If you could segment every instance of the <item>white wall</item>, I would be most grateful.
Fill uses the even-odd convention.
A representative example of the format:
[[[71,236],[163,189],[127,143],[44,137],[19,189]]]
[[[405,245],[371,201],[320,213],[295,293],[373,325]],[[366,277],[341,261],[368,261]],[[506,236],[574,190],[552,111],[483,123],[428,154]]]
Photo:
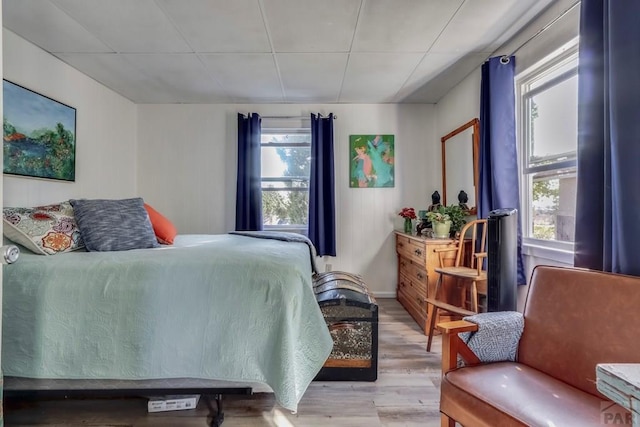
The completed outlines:
[[[480,66],[468,76],[436,104],[436,127],[439,137],[447,133],[475,117],[479,118],[481,71]],[[516,53],[516,73],[522,72],[577,36],[579,27],[579,7],[576,7],[539,36],[535,38]],[[573,4],[575,0],[559,0],[516,36],[497,51],[492,56],[511,54],[517,48],[555,18],[559,16]],[[524,258],[526,274],[528,280],[534,267],[540,264],[566,266],[572,266],[571,255],[564,252],[549,250],[540,251],[534,247],[522,249],[526,254]],[[522,310],[528,286],[519,287],[518,306]]]
[[[274,104],[270,105],[138,105],[138,166],[137,177],[139,194],[175,223],[180,233],[223,233],[234,229],[235,217],[237,113],[257,112],[263,115],[297,116],[317,112],[338,115],[334,125],[337,225],[337,258],[326,258],[334,270],[344,270],[363,275],[371,290],[378,296],[395,296],[396,278],[396,260],[393,227],[401,228],[401,219],[396,215],[402,206],[412,206],[418,209],[428,207],[431,192],[440,185],[440,161],[433,105],[357,104],[308,105]],[[395,188],[349,189],[349,134],[395,134]]]
[[[136,196],[136,168],[135,147],[136,143],[137,111],[136,105],[8,30],[3,29],[3,42],[4,78],[22,86],[76,108],[76,182],[67,182],[28,178],[4,175],[4,206],[29,206],[57,202],[73,198],[119,198]]]

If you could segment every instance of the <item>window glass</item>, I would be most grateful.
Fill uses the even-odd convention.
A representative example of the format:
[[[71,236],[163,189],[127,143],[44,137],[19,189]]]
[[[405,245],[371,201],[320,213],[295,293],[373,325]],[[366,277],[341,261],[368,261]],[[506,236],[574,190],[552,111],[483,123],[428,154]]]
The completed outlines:
[[[535,239],[538,245],[550,242],[572,245],[574,237],[576,197],[577,109],[578,80],[577,75],[577,41],[574,46],[551,56],[516,78],[518,112],[519,143],[522,156],[522,196],[523,228],[526,239]]]
[[[526,113],[530,124],[529,145],[529,165],[547,163],[551,161],[575,156],[577,136],[577,74],[570,78],[562,81],[528,98],[526,104]]]
[[[261,141],[262,183],[261,181],[263,219],[265,229],[274,228],[284,228],[292,230],[306,231],[308,219],[308,197],[311,153],[310,152],[310,134],[309,129],[296,129],[288,130],[263,128]]]

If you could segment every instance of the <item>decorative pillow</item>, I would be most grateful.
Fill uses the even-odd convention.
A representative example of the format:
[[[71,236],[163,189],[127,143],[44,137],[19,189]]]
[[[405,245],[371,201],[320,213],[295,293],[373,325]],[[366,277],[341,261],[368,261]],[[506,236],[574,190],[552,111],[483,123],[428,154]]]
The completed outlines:
[[[62,203],[28,208],[14,207],[3,208],[4,234],[7,238],[23,246],[36,254],[49,255],[76,250],[85,247],[74,217],[74,211],[68,200]]]
[[[94,199],[86,199],[70,200],[80,232],[88,251],[121,251],[125,250],[160,247],[158,243],[142,198],[133,198],[118,200]]]
[[[172,245],[177,234],[177,230],[171,221],[165,217],[145,202],[144,206],[148,214],[155,234],[159,243]]]

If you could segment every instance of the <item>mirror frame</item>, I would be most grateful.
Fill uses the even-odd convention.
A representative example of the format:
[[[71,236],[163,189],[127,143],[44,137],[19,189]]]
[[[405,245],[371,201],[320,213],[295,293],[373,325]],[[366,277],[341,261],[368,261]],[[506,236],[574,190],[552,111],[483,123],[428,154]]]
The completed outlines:
[[[475,205],[469,209],[469,215],[477,215],[478,196],[479,173],[480,136],[479,119],[475,118],[470,121],[462,125],[441,138],[442,172],[442,195],[443,205],[447,207],[446,188],[446,154],[445,145],[447,140],[470,128],[473,128],[472,141],[473,174],[475,195]]]

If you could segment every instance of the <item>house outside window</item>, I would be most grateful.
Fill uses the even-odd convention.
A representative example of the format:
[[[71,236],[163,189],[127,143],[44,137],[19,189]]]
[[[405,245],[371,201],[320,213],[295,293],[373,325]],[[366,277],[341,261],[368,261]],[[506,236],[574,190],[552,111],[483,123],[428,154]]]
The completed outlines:
[[[522,192],[522,221],[525,243],[534,244],[573,251],[577,183],[576,178],[578,91],[578,45],[576,40],[516,77],[517,102]]]
[[[263,225],[265,230],[282,230],[307,233],[309,193],[310,161],[311,157],[311,137],[310,128],[306,127],[293,129],[289,128],[271,128],[263,126],[261,136],[261,163],[262,171],[261,176]]]

